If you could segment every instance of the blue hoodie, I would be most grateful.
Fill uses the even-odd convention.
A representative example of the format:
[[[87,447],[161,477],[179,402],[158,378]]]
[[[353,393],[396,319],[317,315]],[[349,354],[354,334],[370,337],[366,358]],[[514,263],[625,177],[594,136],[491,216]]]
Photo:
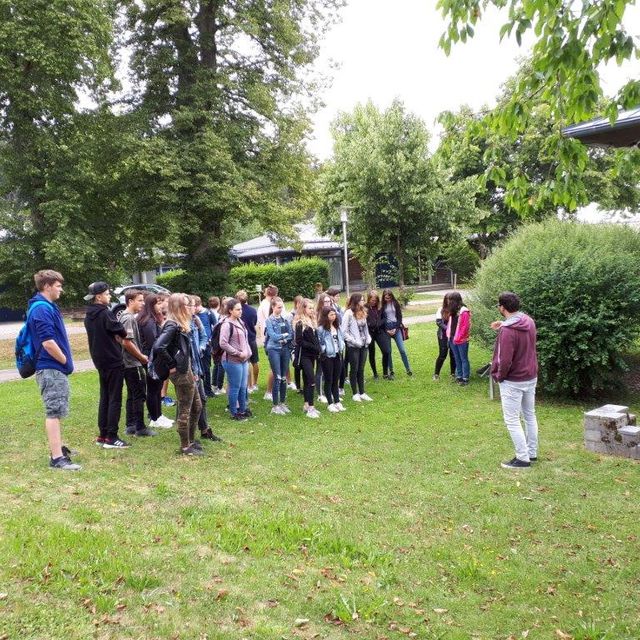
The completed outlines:
[[[39,353],[35,370],[56,369],[67,375],[71,374],[74,369],[71,350],[67,333],[60,310],[57,305],[47,300],[41,293],[37,293],[34,297],[29,300],[28,307],[38,300],[46,303],[38,305],[30,315],[28,322],[36,353]],[[42,343],[48,340],[54,340],[66,357],[66,364],[62,364],[56,360],[42,347]]]

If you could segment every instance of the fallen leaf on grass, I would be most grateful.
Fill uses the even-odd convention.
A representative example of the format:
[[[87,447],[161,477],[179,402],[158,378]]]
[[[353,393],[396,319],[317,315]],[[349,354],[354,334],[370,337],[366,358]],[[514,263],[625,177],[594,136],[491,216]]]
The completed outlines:
[[[219,589],[216,595],[215,600],[221,600],[227,597],[229,593],[228,589]]]
[[[8,594],[6,593],[0,593],[0,601],[5,600],[8,598]]]
[[[562,640],[573,640],[573,636],[570,636],[572,635],[566,633],[559,629],[556,629],[555,632],[556,636]]]
[[[433,611],[438,614],[443,614],[448,613],[448,609],[442,608],[434,608]]]
[[[298,628],[305,626],[309,624],[310,620],[306,618],[296,618],[294,622],[294,626]]]

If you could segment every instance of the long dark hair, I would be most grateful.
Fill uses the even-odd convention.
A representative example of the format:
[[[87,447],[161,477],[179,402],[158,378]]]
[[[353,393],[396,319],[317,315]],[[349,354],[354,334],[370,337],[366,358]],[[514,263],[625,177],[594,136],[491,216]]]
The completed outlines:
[[[332,325],[337,329],[339,328],[339,321],[337,312],[332,308],[323,308],[320,313],[319,326],[323,327],[325,330],[329,331]],[[330,321],[329,316],[332,311],[336,316],[333,322]]]
[[[389,303],[385,299],[387,295],[391,297],[391,303],[393,303],[395,307],[399,304],[393,293],[390,289],[384,289],[382,293],[382,297],[381,304],[384,305]]]
[[[443,299],[441,315],[443,320],[446,322],[449,318],[451,314],[450,310],[449,309],[449,293],[445,294]]]
[[[447,307],[450,315],[456,316],[459,312],[463,305],[462,297],[460,293],[456,291],[448,293],[448,302]]]
[[[149,322],[152,321],[159,325],[162,325],[165,319],[161,313],[156,313],[155,308],[157,303],[165,300],[168,296],[154,293],[150,293],[145,296],[144,300],[145,304],[143,308],[140,312],[137,319],[139,325],[145,325]]]

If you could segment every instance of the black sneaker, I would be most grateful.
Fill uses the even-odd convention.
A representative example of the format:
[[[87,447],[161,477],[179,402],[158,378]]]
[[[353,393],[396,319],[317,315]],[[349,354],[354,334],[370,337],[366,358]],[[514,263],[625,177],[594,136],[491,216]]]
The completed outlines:
[[[126,434],[129,435],[135,435],[136,433],[136,427],[134,426],[127,426],[125,430]]]
[[[198,440],[194,440],[190,445],[192,447],[200,451],[204,451],[204,449],[202,445]]]
[[[388,380],[390,378],[389,374],[383,374],[383,379]]]
[[[243,415],[247,418],[251,418],[254,415],[251,410],[247,408],[242,414]]]
[[[410,369],[409,371],[408,369],[407,374],[409,377],[413,376],[413,373]]]
[[[79,451],[70,449],[70,448],[65,445],[62,445],[61,449],[62,451],[62,455],[68,458],[72,456],[79,455]]]
[[[389,380],[393,380],[395,379],[395,375],[394,372],[390,372],[388,378]]]
[[[222,442],[222,438],[221,438],[214,433],[211,429],[202,432],[201,435],[202,438],[205,439],[218,442]]]
[[[244,422],[248,420],[248,418],[246,415],[238,413],[238,414],[230,416],[230,419],[235,421]]]
[[[103,448],[108,449],[122,449],[129,448],[130,444],[118,438],[115,439],[105,438]]]
[[[204,456],[205,454],[202,449],[197,449],[193,443],[189,446],[181,449],[182,455],[189,456]]]
[[[157,435],[157,432],[154,431],[148,428],[145,428],[134,432],[136,437],[152,437]]]
[[[49,468],[69,471],[76,471],[81,470],[81,466],[77,464],[72,462],[69,458],[64,455],[60,457],[55,459],[51,458],[49,464]]]
[[[521,469],[531,467],[530,462],[523,461],[515,457],[513,459],[507,462],[500,463],[502,468],[515,469]]]

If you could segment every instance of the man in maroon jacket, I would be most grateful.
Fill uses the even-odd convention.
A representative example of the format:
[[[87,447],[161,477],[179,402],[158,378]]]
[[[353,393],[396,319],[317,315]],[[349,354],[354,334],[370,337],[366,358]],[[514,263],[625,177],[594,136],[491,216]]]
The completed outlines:
[[[502,467],[515,469],[528,468],[532,462],[537,461],[538,428],[535,410],[535,393],[538,369],[536,349],[536,327],[534,321],[527,315],[519,311],[520,301],[518,296],[511,292],[502,292],[498,300],[498,309],[505,320],[492,323],[491,327],[498,331],[491,367],[491,375],[500,386],[500,393],[504,420],[515,447],[515,457],[508,462],[502,463]],[[520,421],[521,412],[525,420],[526,436]]]

